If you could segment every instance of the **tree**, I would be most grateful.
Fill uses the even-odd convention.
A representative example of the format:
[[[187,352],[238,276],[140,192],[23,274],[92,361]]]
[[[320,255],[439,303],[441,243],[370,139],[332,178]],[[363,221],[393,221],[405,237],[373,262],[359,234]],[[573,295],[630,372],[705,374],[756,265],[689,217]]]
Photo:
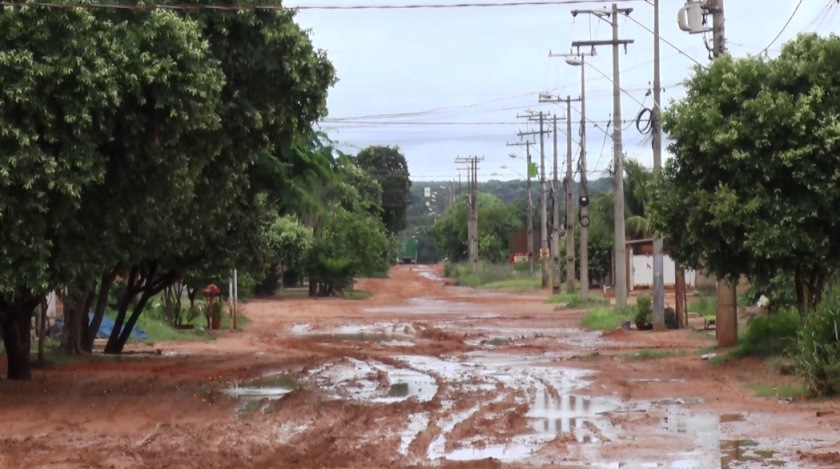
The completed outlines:
[[[282,288],[285,272],[291,269],[298,271],[303,269],[310,254],[313,242],[313,234],[311,229],[300,224],[295,217],[285,216],[277,219],[268,232],[268,246],[271,265],[276,269],[277,275],[275,286]]]
[[[779,272],[793,273],[799,311],[803,316],[819,302],[826,284],[840,263],[840,221],[835,214],[840,198],[836,187],[840,164],[836,156],[840,147],[840,76],[835,72],[840,62],[840,39],[833,35],[823,38],[809,33],[785,45],[777,59],[721,57],[707,68],[698,67],[687,82],[686,97],[672,104],[664,115],[663,128],[671,137],[670,151],[676,156],[666,164],[662,176],[657,179],[651,211],[654,228],[666,236],[681,264],[696,268],[704,266],[720,277],[735,278],[741,274],[771,278]]]
[[[387,270],[391,257],[387,233],[381,218],[381,190],[378,182],[342,154],[336,161],[333,183],[321,188],[319,196],[321,201],[319,208],[308,217],[314,233],[314,240],[308,260],[308,271],[311,295],[328,296],[342,293],[344,289],[351,285],[355,276],[379,274]]]
[[[508,257],[508,239],[511,231],[518,226],[517,217],[513,209],[491,194],[479,193],[479,256],[490,262],[506,262]],[[455,204],[435,222],[433,229],[441,253],[451,261],[457,262],[466,259],[467,253],[467,219],[466,196],[462,196],[456,200]]]
[[[90,185],[103,181],[107,169],[102,163],[100,148],[110,140],[126,84],[126,65],[134,54],[124,43],[126,27],[99,20],[90,12],[79,9],[52,9],[4,8],[0,13],[0,25],[5,33],[0,59],[0,152],[0,172],[4,181],[0,188],[0,219],[5,227],[0,232],[0,325],[7,354],[7,375],[9,379],[30,379],[29,333],[32,311],[49,290],[86,267],[69,264],[64,261],[69,250],[83,249],[86,240],[77,238],[78,224],[85,222],[80,212],[83,195]]]
[[[354,160],[357,165],[372,176],[381,186],[381,196],[382,220],[389,234],[393,236],[406,227],[406,212],[410,202],[410,193],[411,185],[410,176],[405,156],[400,152],[398,147],[384,146],[371,146],[360,151]]]

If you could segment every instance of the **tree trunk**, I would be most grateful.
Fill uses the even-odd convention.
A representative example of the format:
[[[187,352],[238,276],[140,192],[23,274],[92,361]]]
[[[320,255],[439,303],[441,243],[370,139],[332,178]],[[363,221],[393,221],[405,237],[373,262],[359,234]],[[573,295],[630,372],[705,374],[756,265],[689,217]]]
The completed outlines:
[[[318,282],[312,279],[309,279],[309,296],[312,297],[316,297],[318,293]]]
[[[141,297],[124,327],[121,334],[119,336],[114,348],[106,352],[108,353],[121,354],[139,318],[152,295],[149,290],[146,290]]]
[[[96,304],[93,317],[87,328],[87,333],[82,339],[82,347],[85,352],[92,353],[94,343],[103,319],[106,309],[110,290],[116,278],[117,267],[111,273],[103,275],[100,281]]]
[[[31,380],[31,337],[30,332],[32,315],[35,308],[41,303],[37,300],[33,300],[32,295],[28,293],[18,292],[11,303],[1,302],[0,307],[0,327],[6,352],[7,364],[7,378],[11,380]]]
[[[46,297],[41,299],[41,308],[39,318],[37,322],[38,353],[38,357],[37,359],[39,364],[44,364],[44,342],[46,327],[48,303]]]
[[[75,295],[74,302],[71,307],[65,309],[65,333],[63,339],[63,348],[66,355],[80,355],[85,353],[82,345],[83,327],[86,334],[87,322],[87,312],[92,301],[92,295],[91,286],[89,282],[84,282],[79,285],[79,290]]]
[[[134,266],[130,276],[126,283],[126,289],[122,297],[118,306],[117,316],[115,318],[113,328],[110,334],[104,350],[105,354],[120,354],[123,348],[118,346],[120,333],[122,331],[128,309],[131,303],[132,298],[139,292],[138,286],[141,281],[141,277],[138,266]],[[154,266],[150,270],[150,276],[142,280],[149,283],[152,279],[149,277],[154,274]]]
[[[804,321],[807,316],[807,306],[804,282],[802,278],[801,270],[798,267],[795,271],[794,275],[795,293],[796,297],[797,309],[800,315],[801,320]]]

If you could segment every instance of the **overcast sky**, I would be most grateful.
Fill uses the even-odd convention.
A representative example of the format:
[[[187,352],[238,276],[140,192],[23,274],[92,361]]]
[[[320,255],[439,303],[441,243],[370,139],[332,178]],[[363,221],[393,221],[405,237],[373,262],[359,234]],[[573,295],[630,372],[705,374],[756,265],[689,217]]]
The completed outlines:
[[[524,149],[505,146],[518,140],[517,131],[529,129],[524,120],[516,117],[528,109],[565,114],[565,105],[537,104],[539,91],[548,91],[558,96],[580,96],[580,69],[566,64],[561,58],[549,58],[549,52],[570,53],[572,40],[611,39],[610,25],[590,15],[571,16],[572,9],[609,9],[610,3],[596,2],[581,4],[471,8],[342,10],[302,9],[296,20],[310,30],[315,46],[324,49],[335,66],[340,80],[329,93],[329,114],[320,125],[350,153],[372,144],[398,145],[406,155],[413,180],[457,180],[456,156],[483,155],[479,179],[523,179],[526,164],[508,156],[512,151],[524,156]],[[736,56],[760,53],[782,32],[766,53],[777,55],[780,45],[805,31],[827,34],[840,24],[836,0],[804,0],[785,28],[799,0],[725,0],[728,50]],[[652,30],[653,10],[651,4],[641,0],[619,2],[619,7],[634,9],[630,18],[620,19],[619,38],[636,40],[620,57],[622,94],[623,143],[626,152],[648,166],[653,166],[649,135],[639,134],[633,121],[643,106],[650,107],[653,101],[645,95],[651,87],[653,68],[653,35],[635,21]],[[587,159],[590,180],[605,175],[612,158],[611,138],[606,138],[605,125],[613,113],[612,83],[597,70],[612,77],[612,55],[610,46],[600,46],[586,68],[587,118],[595,122],[587,127]],[[663,104],[684,94],[680,82],[690,74],[695,61],[705,64],[710,60],[702,35],[691,35],[678,29],[676,18],[684,0],[661,0],[661,35],[664,41],[661,46]],[[463,0],[288,0],[287,7],[431,4],[456,4]],[[566,158],[566,136],[560,133],[560,158]],[[577,102],[572,113],[576,140],[579,118]],[[546,139],[546,157],[551,157],[551,136]]]

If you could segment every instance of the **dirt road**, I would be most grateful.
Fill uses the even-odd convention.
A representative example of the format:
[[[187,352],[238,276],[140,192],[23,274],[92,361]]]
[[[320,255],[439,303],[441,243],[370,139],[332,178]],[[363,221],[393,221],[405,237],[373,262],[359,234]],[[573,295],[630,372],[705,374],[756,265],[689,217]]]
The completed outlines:
[[[578,329],[582,312],[555,311],[542,294],[518,295],[445,286],[435,267],[396,267],[389,279],[362,280],[356,287],[374,292],[368,300],[318,299],[266,299],[249,302],[244,313],[252,320],[240,331],[220,333],[215,341],[135,345],[131,354],[115,359],[101,356],[36,371],[33,383],[0,382],[0,468],[95,468],[476,467],[652,467],[695,468],[742,467],[839,467],[840,410],[834,401],[810,402],[756,397],[755,387],[782,386],[791,382],[756,360],[713,366],[700,360],[699,348],[712,344],[711,337],[695,331],[590,333]]]

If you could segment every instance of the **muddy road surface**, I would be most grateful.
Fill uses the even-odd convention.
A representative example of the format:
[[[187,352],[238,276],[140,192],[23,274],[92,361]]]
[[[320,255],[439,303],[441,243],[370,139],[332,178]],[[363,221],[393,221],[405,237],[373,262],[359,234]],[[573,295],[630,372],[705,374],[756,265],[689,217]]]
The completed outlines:
[[[137,344],[122,358],[95,356],[38,370],[32,383],[0,382],[0,468],[118,468],[453,467],[743,468],[764,467],[840,467],[840,410],[835,402],[758,397],[755,389],[782,389],[795,383],[759,361],[748,360],[713,366],[700,359],[703,348],[714,344],[712,336],[692,329],[662,333],[623,331],[605,334],[580,330],[581,311],[557,311],[545,302],[546,293],[514,294],[447,286],[437,267],[395,267],[388,279],[360,280],[356,287],[374,293],[366,300],[289,298],[252,300],[244,309],[250,321],[241,331],[222,331],[214,341]]]

